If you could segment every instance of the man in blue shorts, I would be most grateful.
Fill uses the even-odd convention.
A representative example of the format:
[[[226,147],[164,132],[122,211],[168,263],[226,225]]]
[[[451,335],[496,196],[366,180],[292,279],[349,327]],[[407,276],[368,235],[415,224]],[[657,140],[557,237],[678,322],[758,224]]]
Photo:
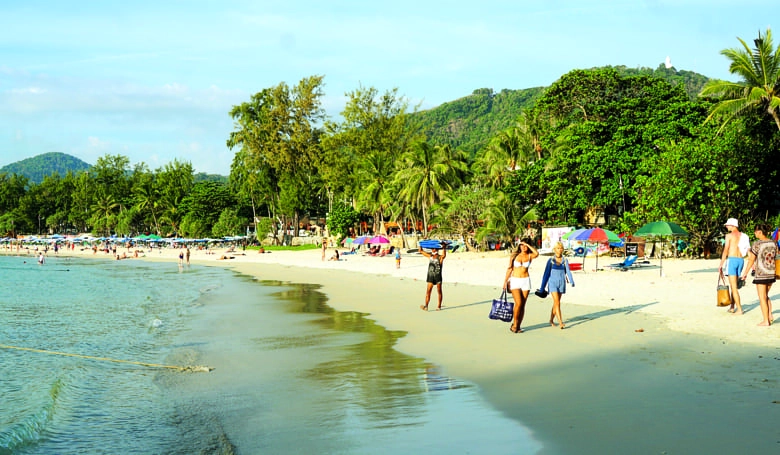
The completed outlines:
[[[744,259],[740,249],[740,241],[743,234],[739,232],[737,219],[730,217],[724,225],[728,231],[725,237],[725,242],[719,269],[719,273],[723,273],[724,265],[726,263],[731,296],[731,304],[728,312],[743,315],[738,283],[741,276],[744,265]]]

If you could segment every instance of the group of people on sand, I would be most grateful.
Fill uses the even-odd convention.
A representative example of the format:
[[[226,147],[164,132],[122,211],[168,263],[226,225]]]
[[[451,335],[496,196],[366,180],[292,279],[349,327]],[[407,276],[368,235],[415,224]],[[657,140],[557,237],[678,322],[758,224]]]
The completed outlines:
[[[755,227],[754,232],[756,239],[751,245],[747,234],[740,232],[738,220],[730,217],[725,224],[727,231],[718,273],[728,276],[731,304],[727,312],[739,315],[743,314],[739,289],[743,286],[750,271],[754,271],[753,283],[755,284],[762,313],[762,319],[758,326],[771,326],[773,322],[772,311],[772,304],[768,294],[776,278],[776,268],[775,263],[778,250],[777,243],[768,237],[772,228],[767,223],[758,223]],[[747,263],[743,260],[747,254]]]
[[[523,333],[521,326],[525,315],[525,308],[531,289],[531,282],[529,270],[532,261],[539,256],[538,250],[533,246],[531,239],[525,238],[520,241],[510,257],[509,264],[501,287],[511,292],[514,302],[512,323],[509,330],[514,333]],[[561,297],[566,291],[566,284],[575,285],[567,259],[563,257],[564,247],[562,243],[558,242],[553,249],[554,256],[547,260],[541,284],[537,294],[541,296],[551,295],[553,303],[549,322],[551,326],[556,327],[556,317],[558,322],[557,326],[564,330],[565,326],[561,310]],[[430,253],[424,249],[420,251],[429,261],[426,281],[427,285],[424,304],[419,307],[424,311],[428,310],[433,286],[437,287],[438,299],[437,310],[441,310],[443,296],[442,287],[442,266],[447,254],[448,245],[444,243],[442,248],[443,252],[439,255],[439,248],[430,248]]]
[[[530,239],[526,238],[520,241],[510,257],[509,264],[501,287],[510,291],[514,300],[513,315],[510,331],[517,334],[523,332],[521,325],[525,315],[525,308],[531,289],[531,282],[529,270],[532,261],[539,256],[538,250],[533,246]],[[565,329],[561,308],[561,297],[566,291],[567,282],[574,288],[575,284],[567,259],[563,257],[564,247],[560,241],[553,248],[554,255],[547,261],[540,286],[537,295],[542,296],[550,295],[553,302],[549,322],[551,326],[555,327],[557,317],[559,329]]]

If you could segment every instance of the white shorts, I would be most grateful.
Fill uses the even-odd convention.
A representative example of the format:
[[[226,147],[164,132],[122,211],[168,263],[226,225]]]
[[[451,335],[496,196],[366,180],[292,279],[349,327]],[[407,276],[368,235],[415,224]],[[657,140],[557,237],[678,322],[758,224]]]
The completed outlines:
[[[531,291],[531,281],[530,277],[516,277],[512,276],[509,280],[509,286],[510,290],[518,289],[522,290]]]

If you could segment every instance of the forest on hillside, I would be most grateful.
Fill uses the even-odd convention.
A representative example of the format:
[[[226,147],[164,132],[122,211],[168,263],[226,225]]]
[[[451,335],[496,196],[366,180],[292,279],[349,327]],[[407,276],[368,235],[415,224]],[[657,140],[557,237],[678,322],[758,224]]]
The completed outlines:
[[[12,163],[0,168],[0,174],[16,174],[26,177],[29,182],[37,184],[43,181],[44,177],[56,173],[60,175],[64,175],[68,172],[78,172],[88,170],[91,165],[77,158],[67,154],[56,152],[51,152],[38,155]]]
[[[228,182],[196,182],[191,164],[176,161],[154,171],[119,156],[104,156],[87,172],[45,178],[40,184],[31,184],[15,174],[0,174],[0,231],[31,232],[70,229],[122,234],[149,232],[197,237],[243,233],[251,220],[261,220],[257,231],[261,239],[272,226],[298,225],[302,219],[326,219],[330,234],[343,236],[363,220],[376,231],[384,220],[421,228],[423,235],[472,238],[478,243],[538,234],[539,226],[599,224],[616,231],[630,233],[649,220],[675,221],[690,233],[691,255],[707,254],[710,243],[721,235],[724,219],[736,216],[747,231],[760,220],[780,225],[780,183],[776,155],[780,146],[780,110],[776,101],[780,87],[780,58],[768,31],[754,40],[755,49],[736,48],[731,55],[752,64],[737,66],[738,83],[707,79],[693,97],[691,92],[703,82],[694,74],[663,68],[650,71],[611,67],[569,71],[547,88],[494,92],[486,88],[438,108],[439,112],[416,113],[397,89],[382,92],[370,86],[352,90],[338,122],[327,118],[322,106],[324,76],[308,76],[291,86],[284,82],[265,88],[231,110],[235,130],[226,133],[226,143],[235,153]]]

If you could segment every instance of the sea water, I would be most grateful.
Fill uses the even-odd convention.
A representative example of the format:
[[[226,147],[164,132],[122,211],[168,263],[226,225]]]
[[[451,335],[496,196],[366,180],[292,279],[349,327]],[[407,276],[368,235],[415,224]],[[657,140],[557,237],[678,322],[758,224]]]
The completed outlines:
[[[541,447],[521,424],[502,416],[484,401],[475,385],[444,376],[436,366],[393,349],[401,333],[384,330],[364,314],[335,311],[327,305],[327,297],[310,284],[257,281],[218,267],[187,266],[130,260],[112,261],[51,257],[41,266],[31,257],[0,256],[0,425],[0,454],[40,454],[343,453],[536,453]],[[215,369],[208,373],[191,373],[127,362],[176,366],[205,363]]]

